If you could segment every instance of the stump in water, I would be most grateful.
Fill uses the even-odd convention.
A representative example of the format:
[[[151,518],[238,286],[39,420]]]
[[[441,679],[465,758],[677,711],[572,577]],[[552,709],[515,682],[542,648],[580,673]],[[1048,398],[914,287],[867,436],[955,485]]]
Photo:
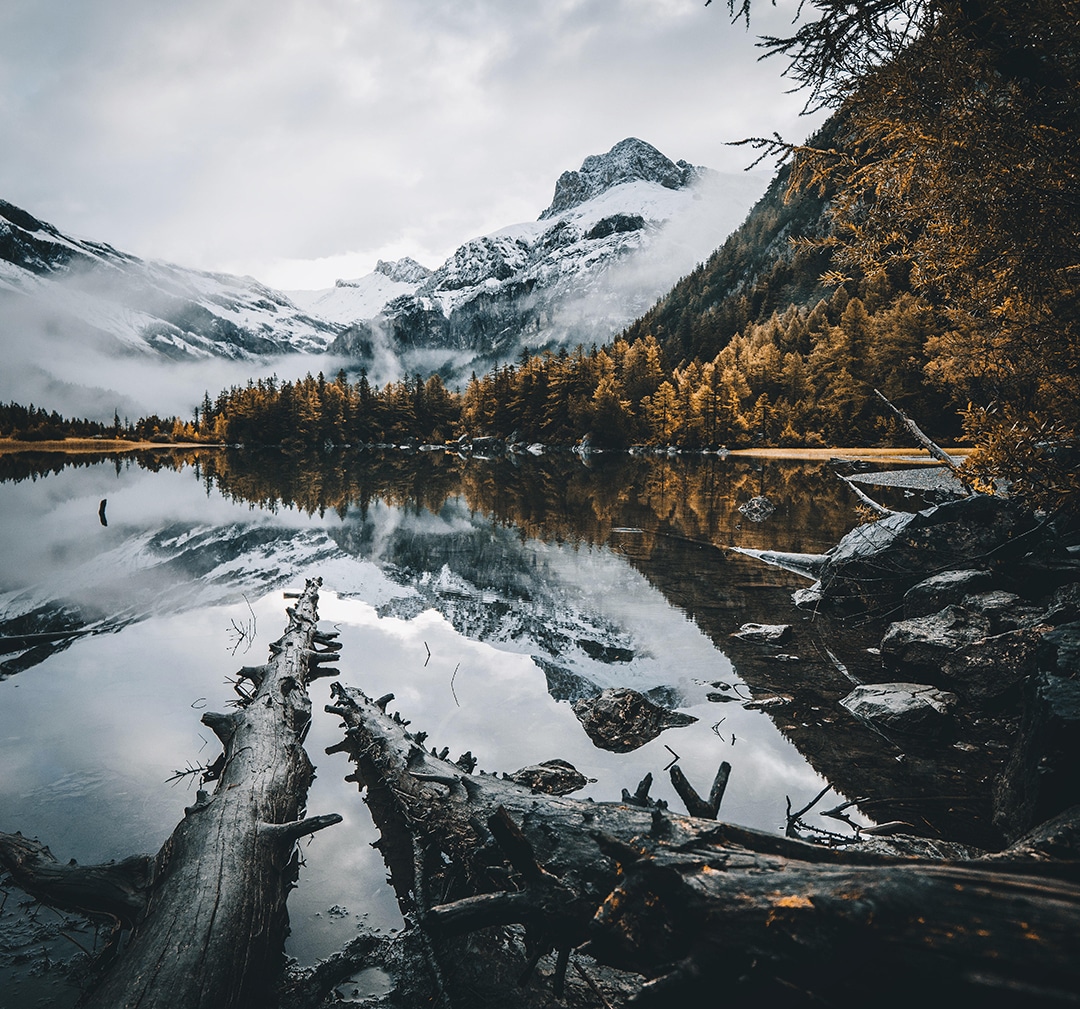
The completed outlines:
[[[340,821],[338,814],[304,818],[305,799],[314,771],[302,744],[310,723],[311,705],[305,688],[310,675],[333,652],[314,649],[326,639],[317,632],[317,590],[322,581],[316,578],[288,611],[289,623],[265,666],[245,668],[241,674],[257,686],[233,714],[206,713],[201,720],[220,738],[225,751],[209,772],[217,781],[213,793],[202,791],[156,857],[143,856],[114,865],[85,867],[60,865],[45,847],[16,835],[0,835],[0,861],[23,889],[46,903],[110,917],[132,933],[82,1004],[93,1009],[156,1009],[225,1009],[273,1004],[284,961],[283,946],[287,928],[286,896],[297,874],[296,839]]]

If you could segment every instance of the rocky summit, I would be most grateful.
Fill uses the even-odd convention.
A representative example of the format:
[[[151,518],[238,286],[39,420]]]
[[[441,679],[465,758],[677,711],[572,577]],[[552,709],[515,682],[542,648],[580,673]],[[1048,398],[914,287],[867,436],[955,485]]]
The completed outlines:
[[[673,190],[688,187],[697,177],[700,170],[682,160],[674,163],[653,146],[636,138],[628,138],[619,142],[605,154],[586,157],[579,171],[566,171],[558,179],[552,204],[540,214],[540,220],[550,219],[599,195],[620,184],[638,181],[654,183]]]

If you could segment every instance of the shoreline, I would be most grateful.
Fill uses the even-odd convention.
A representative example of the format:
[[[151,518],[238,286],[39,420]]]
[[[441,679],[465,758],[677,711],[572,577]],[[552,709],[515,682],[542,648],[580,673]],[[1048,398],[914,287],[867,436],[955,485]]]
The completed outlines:
[[[0,454],[11,454],[36,451],[63,454],[86,454],[102,452],[119,452],[160,450],[210,448],[216,449],[226,447],[220,443],[188,442],[168,443],[114,439],[72,438],[57,440],[25,441],[14,439],[0,439]]]
[[[890,461],[938,466],[944,465],[921,447],[914,446],[905,448],[855,447],[803,448],[798,447],[734,449],[721,454],[736,457],[810,461],[836,459],[877,462]],[[15,439],[0,439],[0,454],[12,454],[35,451],[62,454],[78,454],[205,449],[222,449],[229,446],[219,442],[158,442],[117,439],[70,438],[58,440],[26,441]],[[946,451],[961,462],[973,449],[949,447]],[[679,454],[702,455],[713,453],[687,452]],[[446,450],[451,451],[453,446],[447,445]]]

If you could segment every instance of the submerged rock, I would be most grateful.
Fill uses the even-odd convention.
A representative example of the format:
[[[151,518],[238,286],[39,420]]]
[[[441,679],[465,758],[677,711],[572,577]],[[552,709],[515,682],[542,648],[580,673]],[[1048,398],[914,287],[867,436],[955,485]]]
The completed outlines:
[[[551,759],[535,765],[530,765],[507,775],[508,779],[535,790],[554,795],[565,795],[581,789],[588,783],[588,779],[569,762],[559,759]]]
[[[860,685],[839,702],[859,720],[876,729],[926,736],[939,736],[949,723],[951,713],[958,703],[958,696],[930,685],[902,682]]]
[[[573,704],[573,711],[596,747],[615,752],[629,752],[652,740],[667,728],[686,726],[697,721],[695,717],[658,706],[640,693],[628,688],[608,688],[595,697],[584,698]]]
[[[745,623],[735,632],[731,636],[747,641],[767,644],[780,645],[789,640],[792,634],[792,626],[787,624],[776,625],[753,623]]]

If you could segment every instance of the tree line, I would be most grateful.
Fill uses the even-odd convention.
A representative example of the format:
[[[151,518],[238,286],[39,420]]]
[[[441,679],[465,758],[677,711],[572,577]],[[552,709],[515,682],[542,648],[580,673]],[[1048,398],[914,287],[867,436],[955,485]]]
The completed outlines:
[[[190,420],[152,416],[129,422],[66,421],[37,407],[0,406],[0,436],[33,439],[45,437],[105,437],[272,446],[298,451],[349,445],[449,442],[464,436],[572,446],[586,439],[595,447],[621,449],[635,444],[699,449],[720,447],[888,444],[899,435],[893,420],[878,409],[872,390],[876,387],[938,434],[956,435],[958,425],[949,423],[944,394],[925,379],[926,344],[938,324],[931,309],[910,293],[869,292],[866,298],[848,296],[843,287],[811,308],[791,308],[737,334],[714,356],[671,366],[652,333],[630,340],[624,336],[601,348],[522,353],[517,362],[472,375],[461,392],[448,389],[439,375],[413,377],[374,387],[364,375],[351,381],[343,370],[331,381],[321,374],[289,382],[270,377],[222,390],[213,400],[207,393]]]

